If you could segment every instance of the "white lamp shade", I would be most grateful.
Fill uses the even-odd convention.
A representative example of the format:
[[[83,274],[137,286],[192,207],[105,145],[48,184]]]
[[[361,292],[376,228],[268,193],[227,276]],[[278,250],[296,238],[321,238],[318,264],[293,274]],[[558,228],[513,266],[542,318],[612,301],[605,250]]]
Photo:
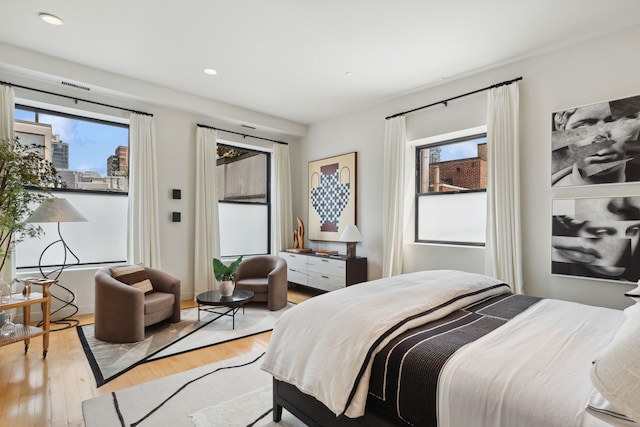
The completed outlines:
[[[339,240],[345,242],[360,242],[362,241],[362,237],[358,229],[355,225],[347,225],[342,234]]]
[[[82,214],[65,199],[59,198],[53,198],[52,200],[43,202],[37,209],[33,211],[27,222],[32,223],[61,222],[83,222],[87,221],[86,217]]]

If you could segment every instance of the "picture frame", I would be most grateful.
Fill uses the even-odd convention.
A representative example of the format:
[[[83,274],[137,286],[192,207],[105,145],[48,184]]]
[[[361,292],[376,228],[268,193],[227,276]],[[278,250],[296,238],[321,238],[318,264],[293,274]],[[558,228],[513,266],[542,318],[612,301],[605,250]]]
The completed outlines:
[[[559,187],[640,182],[640,95],[610,100],[557,111],[551,114],[551,187]]]
[[[357,152],[350,152],[345,154],[309,162],[308,167],[308,205],[309,218],[307,230],[309,240],[338,241],[346,225],[356,225],[357,178]]]
[[[636,283],[640,278],[640,196],[612,196],[608,197],[589,197],[558,199],[552,201],[551,274],[575,276],[593,279],[608,280],[627,283]]]

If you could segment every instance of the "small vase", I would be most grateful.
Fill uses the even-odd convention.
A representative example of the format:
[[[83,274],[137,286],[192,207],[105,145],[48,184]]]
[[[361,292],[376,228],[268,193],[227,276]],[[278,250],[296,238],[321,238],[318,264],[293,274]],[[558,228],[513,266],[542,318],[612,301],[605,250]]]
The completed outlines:
[[[11,288],[9,284],[3,279],[0,279],[0,303],[6,303],[10,301],[11,297]]]
[[[232,295],[234,290],[235,286],[234,282],[231,280],[222,280],[220,284],[220,290],[221,296],[223,296],[227,297]]]
[[[6,317],[5,322],[0,329],[2,336],[6,337],[10,335],[15,332],[15,325],[12,321],[12,315],[6,312],[5,317]]]

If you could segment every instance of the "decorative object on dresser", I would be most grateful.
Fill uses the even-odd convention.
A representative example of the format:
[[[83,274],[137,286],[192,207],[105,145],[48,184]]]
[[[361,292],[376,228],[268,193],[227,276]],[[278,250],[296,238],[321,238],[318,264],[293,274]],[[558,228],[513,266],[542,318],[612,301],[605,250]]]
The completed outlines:
[[[311,248],[304,248],[304,236],[305,232],[304,225],[301,219],[297,217],[297,221],[298,227],[294,230],[293,235],[294,248],[285,249],[286,251],[296,253],[312,252]]]
[[[356,225],[348,225],[344,230],[340,238],[340,241],[347,242],[346,258],[349,259],[355,258],[356,254],[356,243],[362,241],[362,237]]]
[[[287,264],[287,279],[289,282],[327,291],[331,291],[355,284],[367,281],[367,258],[359,257],[348,259],[344,256],[328,256],[316,255],[312,253],[296,254],[281,251],[280,256],[286,260]]]
[[[59,238],[48,245],[42,252],[39,259],[38,266],[41,274],[44,279],[53,279],[58,287],[63,289],[69,297],[58,297],[54,293],[50,294],[52,298],[62,303],[62,305],[54,310],[50,315],[54,315],[67,307],[71,307],[72,311],[61,318],[53,320],[52,323],[60,324],[64,324],[68,327],[78,326],[78,321],[70,318],[78,312],[78,306],[74,304],[75,300],[75,295],[71,290],[57,282],[60,276],[66,267],[79,264],[80,260],[76,255],[69,247],[63,238],[61,232],[61,222],[86,222],[87,218],[65,199],[57,197],[43,202],[30,216],[27,221],[30,223],[57,223],[57,229]],[[49,266],[58,267],[46,273],[43,269],[43,258],[49,249],[59,243],[62,245],[62,262],[58,264],[51,260]],[[76,261],[68,264],[67,259],[70,254]]]
[[[310,240],[338,241],[339,237],[347,225],[355,224],[356,214],[356,164],[357,159],[356,152],[345,154],[325,159],[309,162],[308,172],[309,178],[309,205],[308,209],[309,215],[308,231]]]

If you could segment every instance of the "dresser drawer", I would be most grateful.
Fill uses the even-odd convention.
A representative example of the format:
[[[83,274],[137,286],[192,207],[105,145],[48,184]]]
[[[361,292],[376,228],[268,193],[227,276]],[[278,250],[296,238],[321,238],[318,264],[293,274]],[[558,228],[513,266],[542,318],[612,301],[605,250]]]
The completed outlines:
[[[335,276],[339,277],[343,279],[343,282],[346,275],[346,265],[345,261],[336,259],[317,257],[308,257],[307,266],[308,270],[311,272],[321,273],[325,275]]]
[[[339,277],[322,273],[309,271],[308,276],[308,280],[307,285],[316,288],[328,291],[338,290],[336,289],[344,288],[346,284],[344,277]]]
[[[286,260],[288,267],[300,271],[306,271],[307,260],[308,256],[302,255],[286,252],[279,252],[279,256]]]
[[[307,285],[308,281],[307,275],[306,271],[301,271],[296,269],[290,268],[288,268],[287,275],[287,280],[290,282],[299,284],[303,285]]]

